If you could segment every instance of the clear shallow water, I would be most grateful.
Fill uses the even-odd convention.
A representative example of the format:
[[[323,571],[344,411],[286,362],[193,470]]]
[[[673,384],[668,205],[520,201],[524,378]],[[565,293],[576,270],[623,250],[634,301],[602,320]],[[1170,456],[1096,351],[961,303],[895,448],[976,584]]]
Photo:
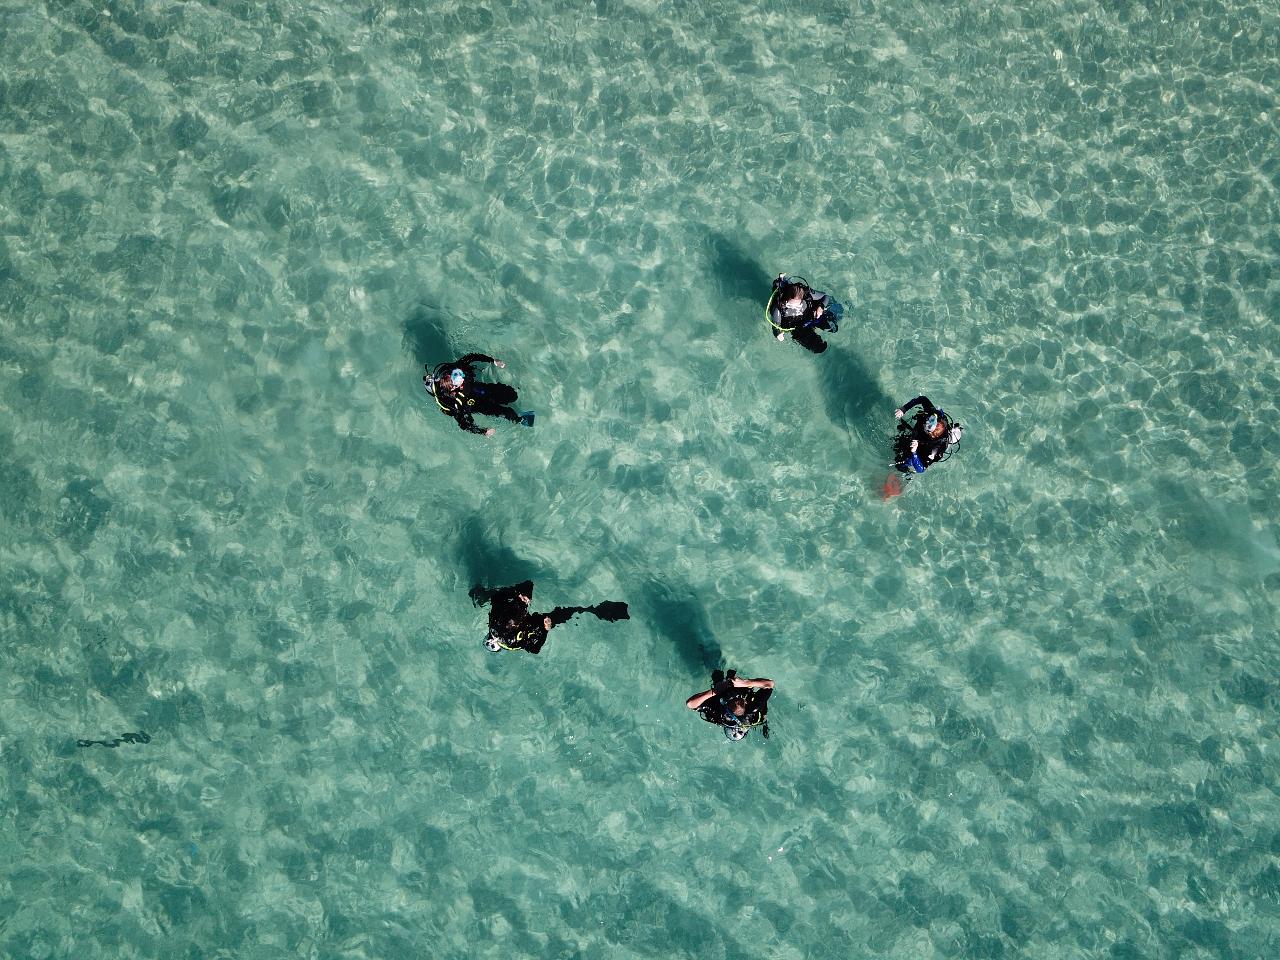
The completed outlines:
[[[13,957],[1268,957],[1280,947],[1280,804],[1276,796],[1277,312],[1280,308],[1280,17],[1255,4],[958,7],[595,3],[496,8],[444,5],[430,15],[381,4],[5,4],[0,22],[0,465],[3,496],[0,949]],[[420,392],[420,367],[457,349],[496,352],[539,424],[482,441],[452,428]],[[547,604],[627,599],[633,621],[564,627],[539,658],[488,655],[468,585],[527,577]],[[924,390],[970,427],[961,454],[887,507],[878,496],[892,406]],[[682,708],[720,654],[745,673],[777,678],[770,740],[731,745]],[[845,323],[822,358],[771,342],[759,317],[769,276],[798,271],[847,303]],[[141,730],[152,742],[77,748]]]

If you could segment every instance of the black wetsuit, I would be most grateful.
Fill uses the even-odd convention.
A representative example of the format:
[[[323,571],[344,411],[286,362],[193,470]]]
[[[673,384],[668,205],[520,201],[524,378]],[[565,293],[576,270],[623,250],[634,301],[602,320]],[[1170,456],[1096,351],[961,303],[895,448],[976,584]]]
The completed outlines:
[[[775,295],[769,309],[770,320],[777,329],[791,333],[796,342],[812,352],[821,354],[829,345],[816,333],[816,329],[835,330],[829,313],[831,302],[829,296],[783,275],[773,281]],[[781,288],[794,283],[804,290],[804,302],[800,313],[790,313],[785,310],[781,300]],[[823,307],[823,317],[817,318],[813,315],[818,307]]]
[[[708,722],[731,729],[739,728],[748,729],[754,726],[766,723],[768,700],[773,692],[773,688],[757,688],[753,689],[734,687],[729,680],[722,685],[717,684],[717,696],[706,702],[698,711],[702,718]],[[741,701],[746,707],[744,714],[738,717],[733,711],[734,704]],[[767,737],[767,724],[764,732]]]
[[[922,395],[912,399],[900,408],[904,414],[895,442],[894,453],[896,469],[902,472],[915,473],[909,463],[912,457],[911,441],[918,442],[915,454],[925,469],[945,455],[951,442],[950,433],[953,425],[945,411],[935,407],[927,396]],[[943,427],[943,433],[937,437],[930,435],[925,425],[930,414],[936,414]],[[908,426],[907,412],[918,404],[922,409]]]
[[[615,620],[627,618],[626,605],[617,602],[601,604],[591,607],[557,607],[546,613],[533,612],[520,594],[531,599],[534,588],[532,581],[525,581],[515,585],[490,591],[482,587],[473,588],[472,595],[477,605],[490,603],[489,626],[490,636],[507,648],[538,654],[546,641],[549,631],[543,619],[550,618],[552,628],[567,622],[575,615],[581,613],[592,613],[601,619]]]
[[[475,378],[473,363],[495,363],[494,358],[473,352],[452,362],[438,365],[433,374],[424,378],[424,385],[445,414],[455,419],[461,429],[482,435],[486,428],[476,425],[472,417],[477,414],[501,417],[513,422],[521,422],[520,414],[508,405],[518,400],[517,390],[505,384],[481,382]],[[448,386],[451,372],[454,368],[463,370],[465,380],[461,389],[452,389]]]
[[[733,670],[726,677],[720,670],[712,673],[712,690],[716,691],[716,695],[698,708],[698,712],[705,721],[730,730],[747,730],[764,722],[764,737],[769,736],[769,727],[765,720],[769,711],[769,696],[773,696],[773,687],[746,687],[733,685]],[[733,710],[739,702],[747,708],[740,718]]]

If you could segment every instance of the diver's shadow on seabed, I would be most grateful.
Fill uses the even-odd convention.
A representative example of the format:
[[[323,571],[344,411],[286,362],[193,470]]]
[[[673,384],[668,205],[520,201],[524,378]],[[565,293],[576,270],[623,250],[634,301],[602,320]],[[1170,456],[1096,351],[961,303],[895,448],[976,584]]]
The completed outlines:
[[[487,601],[495,588],[500,588],[530,580],[539,583],[555,578],[539,564],[522,559],[509,547],[497,540],[487,532],[485,523],[480,514],[473,514],[460,526],[454,553],[460,559],[465,580],[469,587],[469,594],[475,604]]]
[[[888,443],[894,402],[885,392],[866,366],[837,339],[832,339],[832,347],[814,360],[829,416],[834,424],[870,443]],[[746,300],[757,306],[749,315],[749,321],[763,324],[763,312],[771,292],[775,273],[764,268],[731,239],[716,231],[709,231],[706,240],[709,272],[721,297],[728,301]],[[817,287],[829,291],[838,301],[840,291],[818,282]],[[732,311],[736,317],[739,311],[736,303]]]
[[[753,259],[734,242],[722,234],[713,231],[708,233],[706,241],[709,272],[720,296],[726,300],[745,300],[757,305],[756,318],[762,317],[765,304],[770,296],[773,275]]]
[[[815,361],[827,413],[833,424],[869,442],[886,442],[893,419],[894,402],[884,391],[874,376],[862,362],[847,349],[831,349]]]
[[[422,303],[414,308],[403,323],[403,345],[419,365],[433,365],[450,361],[454,356],[445,325],[445,315],[437,309]]]
[[[646,582],[639,600],[655,629],[670,640],[675,651],[693,677],[702,678],[724,664],[723,653],[713,637],[703,606],[687,589],[675,588],[657,579]]]

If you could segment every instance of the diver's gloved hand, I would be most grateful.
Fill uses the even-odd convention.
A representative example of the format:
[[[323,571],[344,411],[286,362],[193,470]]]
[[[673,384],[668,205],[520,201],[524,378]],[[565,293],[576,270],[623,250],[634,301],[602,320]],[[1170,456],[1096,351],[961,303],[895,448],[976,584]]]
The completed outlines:
[[[904,410],[900,409],[895,409],[894,414],[896,420],[901,420],[904,415]]]
[[[784,342],[786,338],[786,334],[784,331],[780,331],[775,334],[776,339],[780,342]]]

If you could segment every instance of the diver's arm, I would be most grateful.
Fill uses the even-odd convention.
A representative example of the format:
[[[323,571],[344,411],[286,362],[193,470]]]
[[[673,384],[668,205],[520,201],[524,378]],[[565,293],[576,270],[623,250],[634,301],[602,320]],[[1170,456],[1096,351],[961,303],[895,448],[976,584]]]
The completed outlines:
[[[517,605],[521,614],[527,613],[529,601],[533,591],[533,581],[525,581],[517,584],[500,588],[494,590],[492,595],[495,603],[502,602]]]
[[[464,364],[475,363],[490,363],[500,367],[505,367],[505,362],[486,355],[477,353],[471,353],[460,358],[456,363],[460,366]]]
[[[694,695],[687,699],[686,704],[688,709],[696,710],[703,706],[707,701],[713,698],[716,694],[714,689],[709,689],[705,691]]]
[[[441,403],[442,408],[447,415],[453,418],[461,429],[467,432],[491,437],[495,431],[491,428],[485,428],[477,425],[460,396],[455,395],[447,398],[448,408]]]
[[[460,398],[454,394],[447,394],[442,396],[438,394],[437,399],[444,413],[455,420],[459,427],[465,431],[472,432],[478,432],[473,419]]]
[[[774,689],[774,681],[766,678],[750,679],[746,679],[738,677],[734,677],[733,682],[734,687],[741,688],[752,688],[756,687],[769,690]]]
[[[914,398],[894,411],[895,419],[901,420],[907,411],[918,404],[921,405],[923,411],[927,414],[936,412],[936,409],[928,398],[924,394]]]
[[[450,415],[455,419],[461,429],[470,433],[485,435],[489,435],[489,430],[479,426],[475,423],[470,413],[459,405]]]
[[[907,402],[899,408],[904,414],[915,406],[920,405],[924,413],[928,414],[936,412],[936,409],[928,397],[924,395],[920,395]]]
[[[780,309],[777,305],[777,293],[784,284],[788,282],[788,276],[784,273],[780,273],[772,282],[772,291],[769,302],[768,315],[774,327],[774,336],[780,342],[785,340],[787,334],[781,329],[781,314]]]
[[[778,341],[784,341],[789,333],[793,333],[797,327],[803,322],[803,316],[792,318],[783,316],[780,308],[776,304],[770,308],[770,318],[773,325],[773,334]]]

